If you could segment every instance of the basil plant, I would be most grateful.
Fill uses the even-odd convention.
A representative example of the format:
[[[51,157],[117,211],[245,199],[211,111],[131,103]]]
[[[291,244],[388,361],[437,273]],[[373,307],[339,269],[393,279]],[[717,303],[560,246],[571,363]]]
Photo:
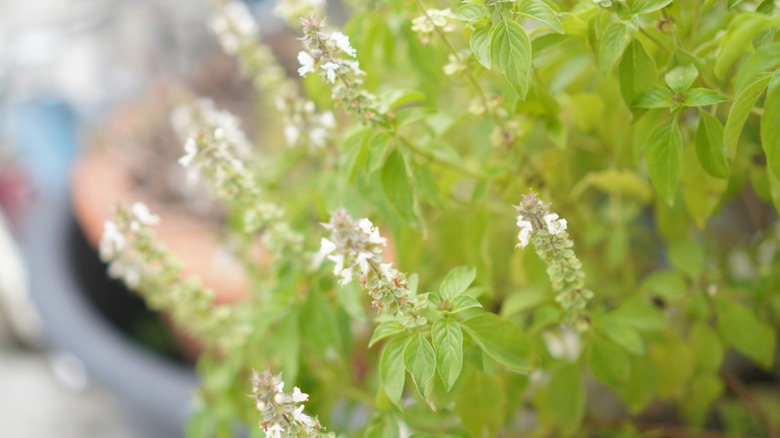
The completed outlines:
[[[213,292],[196,279],[181,275],[181,261],[155,238],[154,226],[161,219],[142,204],[119,208],[107,224],[100,251],[110,271],[204,343],[198,365],[203,382],[189,428],[190,436],[315,437],[548,436],[778,436],[777,339],[780,316],[780,46],[780,13],[773,0],[352,0],[336,5],[320,0],[278,0],[275,11],[299,37],[296,66],[284,66],[261,38],[256,20],[242,2],[214,2],[211,25],[219,43],[254,86],[262,120],[242,121],[207,99],[191,98],[170,115],[183,146],[181,163],[225,205],[228,248],[243,262],[252,293],[240,302],[216,305]],[[750,383],[774,373],[774,390],[758,393]],[[249,140],[241,124],[259,124],[260,138]]]

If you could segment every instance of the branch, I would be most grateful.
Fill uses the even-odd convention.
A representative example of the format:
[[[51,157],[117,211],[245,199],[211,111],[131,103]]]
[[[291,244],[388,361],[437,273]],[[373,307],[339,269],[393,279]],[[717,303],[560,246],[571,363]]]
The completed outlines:
[[[747,404],[760,418],[766,429],[769,438],[778,438],[777,430],[766,412],[760,404],[740,380],[733,373],[724,370],[719,373],[729,388]]]

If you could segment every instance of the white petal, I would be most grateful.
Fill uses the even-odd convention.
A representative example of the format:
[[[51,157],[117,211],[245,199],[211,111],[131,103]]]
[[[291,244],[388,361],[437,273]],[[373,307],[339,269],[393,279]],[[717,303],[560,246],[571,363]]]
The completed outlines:
[[[531,229],[530,227],[528,228],[522,228],[518,235],[519,242],[521,242],[515,247],[519,247],[524,248],[529,244],[531,235]]]
[[[343,269],[344,257],[342,254],[336,254],[334,255],[330,255],[329,254],[328,259],[334,262],[335,264],[333,272],[334,275],[340,275]]]
[[[315,59],[308,53],[304,51],[299,51],[297,58],[301,66],[298,70],[299,75],[302,77],[311,72],[315,72],[314,65]]]
[[[392,263],[381,263],[380,265],[380,269],[382,273],[388,280],[392,280],[393,276],[390,270],[391,266],[392,268]]]
[[[336,83],[335,82],[339,65],[333,62],[329,62],[322,65],[323,70],[325,71],[327,79],[332,83]]]
[[[296,125],[292,124],[288,124],[283,127],[283,132],[286,142],[290,146],[295,146],[299,140],[300,134],[300,129]]]
[[[322,238],[321,241],[321,247],[319,253],[323,255],[326,255],[331,253],[338,247],[332,242],[326,238]]]
[[[342,287],[350,283],[352,279],[353,274],[352,273],[352,268],[348,268],[341,271],[341,273],[342,280],[340,280],[339,283]]]
[[[292,396],[293,402],[298,403],[305,401],[307,401],[309,396],[305,393],[302,393],[300,389],[298,387],[294,387],[293,393]],[[301,406],[302,410],[303,406]]]
[[[367,218],[363,218],[358,220],[358,225],[361,230],[362,231],[367,234],[370,234],[373,227],[373,225],[371,221]]]

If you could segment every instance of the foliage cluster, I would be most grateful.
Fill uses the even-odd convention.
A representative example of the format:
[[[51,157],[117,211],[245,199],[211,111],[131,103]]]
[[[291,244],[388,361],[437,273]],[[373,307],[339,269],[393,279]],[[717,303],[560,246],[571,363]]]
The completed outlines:
[[[253,280],[254,295],[247,301],[222,308],[236,313],[205,335],[211,345],[198,364],[204,378],[199,407],[191,423],[192,436],[229,436],[236,422],[255,425],[262,414],[246,398],[253,369],[270,369],[311,395],[306,408],[331,432],[346,436],[384,437],[407,436],[637,436],[649,426],[641,419],[662,409],[691,429],[711,425],[713,416],[730,431],[761,436],[777,426],[728,396],[733,377],[724,361],[730,350],[767,372],[776,363],[776,335],[780,320],[780,234],[776,210],[780,203],[780,14],[773,0],[580,0],[368,0],[351,2],[354,14],[338,33],[318,18],[303,19],[300,84],[279,75],[279,67],[259,40],[228,37],[257,30],[226,13],[216,28],[266,101],[277,103],[268,107],[261,160],[238,159],[224,130],[200,124],[182,136],[192,138],[187,154],[223,199],[230,216],[231,234]],[[274,249],[272,264],[258,266],[247,254],[259,235]],[[139,282],[139,291],[150,297],[168,292],[155,281]],[[243,337],[228,343],[216,341],[237,329],[241,323]],[[215,15],[237,6],[220,4]],[[287,244],[271,245],[279,234]],[[166,310],[177,305],[157,299]],[[517,232],[524,247],[515,250]],[[296,27],[298,15],[286,13]]]

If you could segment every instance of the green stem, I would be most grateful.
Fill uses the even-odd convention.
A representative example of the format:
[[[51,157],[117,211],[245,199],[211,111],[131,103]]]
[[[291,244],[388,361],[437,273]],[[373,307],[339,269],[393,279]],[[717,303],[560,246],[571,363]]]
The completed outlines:
[[[449,169],[473,178],[480,181],[483,181],[489,179],[486,175],[480,172],[476,171],[457,163],[437,157],[436,155],[414,144],[407,139],[397,134],[397,138],[401,141],[402,145],[412,152],[424,158],[433,163],[438,164]]]
[[[467,68],[466,72],[468,80],[469,80],[487,112],[493,117],[495,117],[488,105],[488,100],[486,94],[471,71]],[[451,52],[458,60],[459,62],[463,62],[463,57],[450,42],[443,31],[438,27],[434,25],[434,30]],[[434,24],[425,6],[422,2],[422,0],[416,0],[417,5],[431,24]]]
[[[645,29],[640,27],[639,32],[646,36],[649,39],[657,46],[661,49],[668,54],[671,54],[671,50],[667,47],[659,40]]]

